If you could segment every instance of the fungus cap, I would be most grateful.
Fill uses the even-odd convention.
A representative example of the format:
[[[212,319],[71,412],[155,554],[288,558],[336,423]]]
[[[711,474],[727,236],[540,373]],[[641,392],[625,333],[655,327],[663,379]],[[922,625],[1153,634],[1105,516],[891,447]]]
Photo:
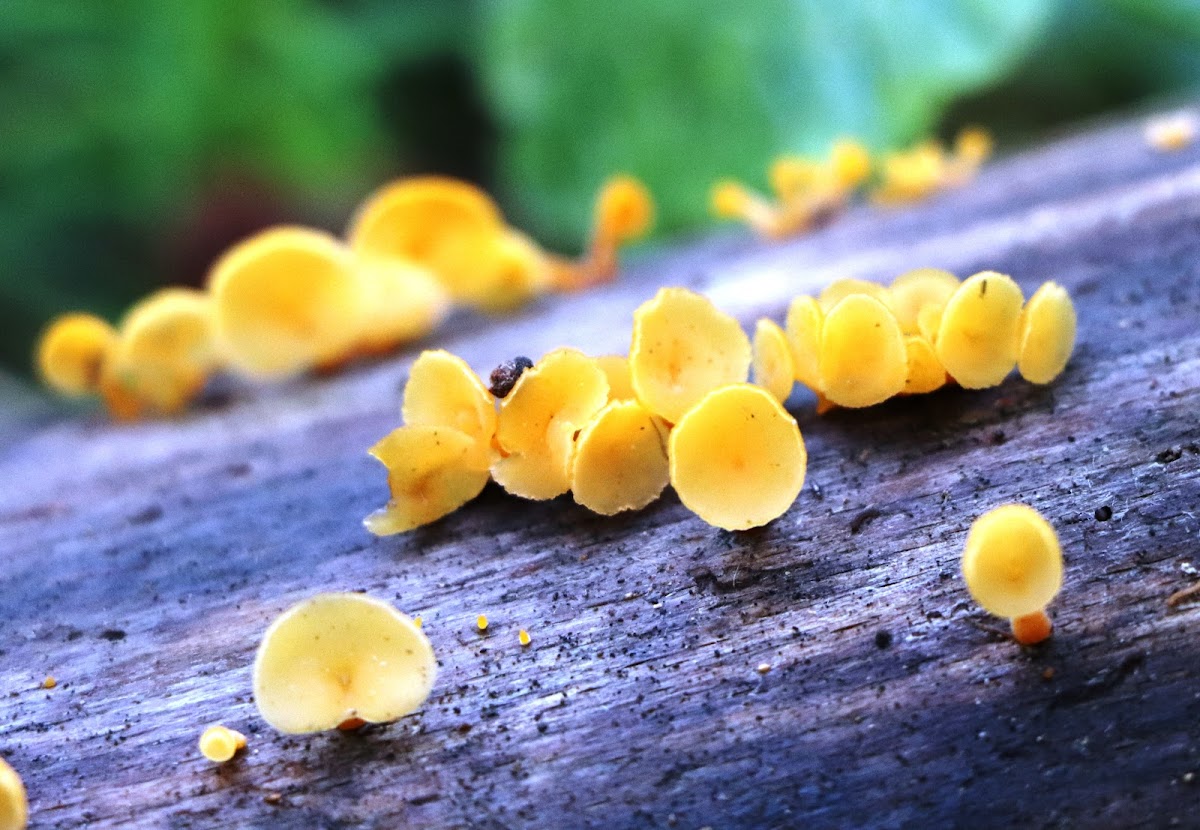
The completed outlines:
[[[907,394],[921,394],[934,391],[945,385],[947,381],[946,371],[937,358],[933,346],[924,338],[918,335],[907,335],[905,339],[907,362],[907,374],[903,391]]]
[[[643,182],[631,175],[617,175],[605,182],[596,199],[595,214],[595,235],[598,241],[604,240],[614,244],[621,244],[643,236],[651,227],[654,216],[654,206],[652,196]]]
[[[416,710],[428,698],[436,675],[436,660],[428,639],[410,618],[386,603],[357,593],[322,593],[295,604],[274,621],[265,633],[253,666],[254,700],[262,717],[277,730],[291,735],[329,730],[354,717],[369,723],[391,722]]]
[[[823,173],[821,165],[813,160],[796,156],[780,156],[773,161],[767,174],[772,188],[778,198],[785,201],[802,197],[817,184]]]
[[[20,776],[4,759],[0,757],[0,830],[24,830],[28,820],[28,806],[26,793]]]
[[[409,425],[396,429],[371,448],[368,453],[384,464],[388,471],[388,482],[391,498],[385,507],[365,517],[364,524],[371,533],[381,536],[401,533],[437,520],[456,510],[479,494],[488,481],[486,458],[474,437],[448,426]]]
[[[890,285],[890,306],[901,326],[902,331],[907,335],[920,333],[919,316],[927,306],[944,306],[960,284],[956,276],[945,270],[933,268],[921,268],[906,272],[896,277]]]
[[[628,357],[620,355],[602,355],[595,358],[597,364],[605,374],[609,385],[609,400],[633,400],[637,397],[633,387],[630,366]]]
[[[59,393],[71,396],[80,396],[96,392],[99,386],[102,366],[106,355],[116,342],[117,334],[113,327],[101,318],[85,313],[69,313],[55,318],[40,336],[36,352],[36,362],[39,373],[45,383]]]
[[[823,323],[820,354],[820,373],[822,392],[828,400],[840,406],[857,408],[877,404],[903,391],[908,374],[906,345],[899,325],[891,311],[879,300],[864,294],[851,294],[843,299],[829,311]]]
[[[834,143],[830,156],[830,164],[835,179],[842,188],[849,189],[859,186],[870,175],[871,161],[869,152],[863,144],[851,139],[841,139]]]
[[[552,278],[553,266],[547,254],[526,235],[511,229],[507,229],[492,240],[480,253],[475,279],[464,288],[460,298],[474,307],[491,314],[501,314],[515,310],[548,290]]]
[[[245,735],[237,731],[218,724],[207,727],[199,738],[198,745],[202,755],[207,759],[216,763],[223,763],[232,759],[238,751],[246,746],[247,742]]]
[[[623,511],[640,509],[657,499],[670,480],[665,441],[665,426],[636,400],[611,401],[585,425],[577,437],[571,467],[571,490],[577,503],[599,514],[612,515]]]
[[[482,381],[464,360],[444,350],[429,350],[422,353],[412,365],[404,391],[402,413],[406,424],[414,426],[451,427],[471,437],[475,442],[480,453],[478,465],[485,468],[491,461],[489,453],[497,427],[497,417],[494,400]]]
[[[1063,566],[1059,541],[1052,527],[1036,510],[1024,504],[1009,504],[991,510],[976,519],[969,532],[961,563],[964,580],[973,598],[988,612],[1001,617],[1014,618],[1036,613],[1050,603],[1061,588]]]
[[[1077,323],[1075,310],[1068,292],[1055,282],[1047,282],[1040,287],[1029,300],[1022,313],[1020,327],[1020,343],[1017,365],[1021,376],[1032,383],[1043,384],[1051,382],[1062,372],[1070,358],[1075,344]]]
[[[771,394],[752,384],[734,384],[713,391],[689,410],[671,430],[669,442],[670,481],[684,505],[709,524],[728,530],[743,530],[766,524],[786,512],[802,490],[808,457],[797,423]]]
[[[875,282],[853,278],[841,278],[833,281],[822,290],[818,298],[818,303],[825,314],[829,313],[840,301],[849,296],[858,295],[864,295],[874,298],[885,306],[890,306],[890,300],[888,288]]]
[[[293,227],[267,229],[231,249],[216,263],[209,279],[216,334],[221,347],[234,366],[247,374],[265,377],[287,376],[344,356],[358,337],[363,315],[362,287],[355,273],[353,255],[338,240],[322,231]]]
[[[358,346],[362,351],[375,354],[390,351],[398,346],[427,336],[444,320],[451,310],[450,295],[431,270],[418,264],[394,258],[357,257],[356,270],[361,287],[363,311]]]
[[[813,391],[819,393],[821,389],[819,365],[822,332],[824,321],[824,313],[815,298],[804,294],[795,298],[790,305],[786,319],[786,332],[792,355],[795,380],[803,384]]]
[[[998,385],[1013,370],[1018,358],[1019,330],[1023,299],[1021,290],[1010,277],[994,272],[981,272],[965,280],[950,298],[942,313],[935,345],[938,358],[951,376],[964,388],[979,389]]]
[[[786,333],[773,321],[761,318],[757,323],[753,343],[753,377],[756,384],[764,388],[782,403],[790,397],[795,381],[795,365]]]
[[[608,384],[605,375],[594,359],[574,349],[562,348],[548,353],[536,364],[522,373],[513,389],[501,403],[497,426],[497,443],[505,455],[493,464],[492,473],[497,482],[509,492],[529,499],[549,499],[565,493],[570,487],[570,465],[575,433],[608,402]]]
[[[736,320],[716,308],[707,298],[682,288],[661,288],[654,298],[635,310],[630,362],[632,380],[638,399],[650,410],[672,424],[709,392],[724,385],[745,382],[752,359],[750,342]]]

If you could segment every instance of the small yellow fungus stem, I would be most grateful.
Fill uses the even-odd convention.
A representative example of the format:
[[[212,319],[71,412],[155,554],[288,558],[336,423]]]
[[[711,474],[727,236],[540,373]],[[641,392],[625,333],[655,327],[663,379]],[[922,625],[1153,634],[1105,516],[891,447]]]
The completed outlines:
[[[1020,645],[1035,645],[1044,641],[1051,636],[1053,626],[1049,616],[1042,610],[1024,616],[1016,617],[1011,620],[1011,625],[1014,638]]]
[[[487,615],[479,614],[476,621],[476,626],[479,631],[483,632],[487,630],[489,623]]]
[[[214,725],[207,728],[201,735],[199,741],[199,748],[203,756],[214,763],[223,763],[229,761],[242,749],[246,747],[247,740],[244,734],[221,725]]]

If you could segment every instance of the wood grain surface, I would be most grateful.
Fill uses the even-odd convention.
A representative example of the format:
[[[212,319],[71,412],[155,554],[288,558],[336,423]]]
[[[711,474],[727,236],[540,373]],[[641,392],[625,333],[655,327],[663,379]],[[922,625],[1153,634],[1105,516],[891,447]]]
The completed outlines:
[[[627,350],[631,311],[664,283],[701,289],[749,326],[760,314],[781,318],[789,298],[843,274],[884,280],[916,266],[1010,272],[1028,293],[1050,278],[1070,288],[1080,316],[1080,344],[1064,376],[1044,389],[1013,378],[985,393],[955,390],[817,418],[808,399],[792,399],[810,454],[807,486],[788,514],[761,530],[733,535],[706,526],[669,494],[640,514],[598,518],[571,502],[525,503],[494,487],[449,519],[400,537],[373,539],[359,522],[386,499],[385,472],[364,450],[399,422],[399,391],[414,354],[272,389],[229,385],[183,420],[113,427],[98,416],[61,418],[7,433],[0,454],[0,754],[21,772],[29,791],[33,827],[301,828],[396,827],[1127,827],[1200,826],[1200,600],[1168,608],[1165,597],[1200,577],[1200,299],[1200,147],[1165,156],[1148,149],[1136,122],[1095,128],[988,166],[971,187],[898,212],[859,207],[812,237],[770,246],[734,232],[648,257],[604,290],[545,301],[509,319],[457,316],[431,340],[485,372],[504,359],[569,344],[596,353]],[[423,617],[442,669],[432,697],[418,715],[358,734],[281,737],[255,715],[249,666],[263,630],[284,607],[319,590],[364,590]],[[983,510],[1016,499],[1036,506],[1058,527],[1067,562],[1065,588],[1052,609],[1057,634],[1045,647],[1022,649],[990,630],[1004,627],[971,604],[957,569],[967,527]],[[195,740],[211,721],[247,732],[250,751],[220,769],[200,757]],[[486,636],[473,627],[480,612],[492,621]]]

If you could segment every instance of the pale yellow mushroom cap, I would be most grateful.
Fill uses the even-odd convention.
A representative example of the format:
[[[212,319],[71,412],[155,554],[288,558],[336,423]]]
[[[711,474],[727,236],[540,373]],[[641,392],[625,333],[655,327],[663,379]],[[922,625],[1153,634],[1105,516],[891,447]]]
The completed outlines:
[[[935,345],[938,358],[951,376],[964,388],[979,389],[998,385],[1013,369],[1018,358],[1019,330],[1023,299],[1021,289],[1010,277],[994,272],[981,272],[964,281],[950,298],[942,313]]]
[[[841,139],[834,144],[830,157],[830,162],[835,178],[842,187],[847,189],[856,187],[864,181],[871,173],[871,161],[869,152],[864,145],[857,141],[849,139]]]
[[[65,395],[80,396],[96,392],[100,382],[101,368],[107,353],[116,341],[117,336],[113,327],[101,318],[85,313],[69,313],[55,318],[40,336],[36,352],[36,362],[39,373],[44,382],[54,390]]]
[[[791,394],[795,381],[795,369],[791,349],[785,332],[773,321],[761,318],[757,323],[753,343],[753,374],[754,382],[768,391],[780,402],[786,401]]]
[[[907,363],[907,375],[903,392],[907,394],[920,394],[935,391],[947,383],[947,374],[937,358],[933,346],[924,338],[919,335],[906,335],[905,340]]]
[[[890,306],[890,296],[887,288],[875,282],[853,278],[840,278],[832,282],[822,290],[818,298],[818,302],[825,315],[844,298],[854,295],[864,295],[874,298],[886,306]]]
[[[574,349],[562,348],[549,353],[531,368],[523,372],[510,393],[501,403],[497,429],[497,442],[505,455],[492,465],[492,475],[508,492],[530,499],[549,499],[565,493],[570,487],[570,465],[575,435],[608,401],[608,384],[604,373],[595,360]]]
[[[181,411],[201,390],[219,363],[210,297],[203,292],[187,288],[168,288],[153,293],[132,307],[122,322],[110,369],[120,376],[123,389],[150,408],[165,414]]]
[[[548,290],[551,281],[554,266],[548,256],[527,235],[511,229],[507,229],[490,243],[490,251],[481,250],[475,280],[463,289],[460,299],[485,312],[495,314],[507,313],[521,307]]]
[[[199,738],[198,745],[202,755],[207,759],[215,763],[223,763],[232,759],[240,749],[244,748],[248,744],[245,735],[222,725],[212,725],[205,729]]]
[[[996,616],[1014,618],[1034,613],[1046,607],[1061,589],[1063,565],[1059,541],[1052,527],[1035,509],[1022,504],[1010,504],[993,509],[976,519],[969,532],[962,559],[962,573],[969,592],[979,605]]]
[[[370,723],[391,722],[418,709],[430,695],[438,667],[429,641],[412,620],[387,603],[356,593],[323,593],[292,606],[269,626],[259,647],[253,669],[253,692],[260,715],[277,730],[291,735],[329,730],[354,717]]]
[[[719,218],[728,219],[739,219],[744,216],[747,206],[755,197],[740,183],[724,179],[713,186],[710,197],[711,208],[713,213]]]
[[[644,236],[652,226],[654,215],[654,204],[649,189],[638,179],[629,175],[619,175],[611,178],[604,184],[597,197],[595,212],[595,234],[598,240],[607,240],[614,244],[620,244]]]
[[[891,311],[880,301],[865,294],[851,294],[843,299],[828,312],[823,325],[820,355],[820,371],[822,392],[828,400],[840,406],[857,408],[877,404],[903,391],[908,374],[906,345],[899,325]]]
[[[470,301],[479,295],[480,270],[494,267],[494,243],[504,232],[503,220],[497,207],[486,193],[469,183],[448,178],[429,176],[401,180],[386,186],[366,200],[357,213],[348,233],[350,244],[359,254],[398,258],[427,266],[434,271],[455,298]]]
[[[824,323],[824,313],[816,299],[805,294],[795,298],[789,307],[786,319],[786,333],[792,354],[795,379],[815,392],[821,392],[821,384],[819,366],[822,331]]]
[[[1039,384],[1050,383],[1063,371],[1073,351],[1076,335],[1076,314],[1069,293],[1055,282],[1047,282],[1036,291],[1024,308],[1021,319],[1018,370],[1026,380]]]
[[[892,281],[890,288],[890,305],[905,334],[920,334],[919,315],[928,306],[944,307],[960,284],[958,278],[948,271],[934,268],[920,268],[901,274]]]
[[[343,356],[358,338],[363,315],[362,285],[355,273],[353,255],[337,239],[323,232],[304,228],[285,227],[265,231],[235,246],[216,263],[209,280],[217,338],[224,353],[237,369],[252,375],[267,377],[287,376]]]
[[[815,186],[824,173],[820,164],[810,159],[794,156],[780,156],[773,161],[767,174],[772,189],[781,200],[788,200],[803,196],[806,191]]]
[[[413,364],[405,387],[402,413],[406,424],[417,426],[449,426],[467,435],[476,443],[479,454],[477,465],[486,469],[490,462],[490,451],[497,427],[497,416],[493,397],[480,379],[464,360],[444,350],[424,351]]]
[[[605,374],[609,385],[609,400],[633,400],[637,397],[633,387],[629,359],[621,355],[602,355],[595,358],[597,364]]]
[[[4,759],[0,758],[0,830],[23,830],[27,826],[28,816],[28,807],[26,793],[20,777],[16,772]]]
[[[385,507],[367,516],[363,523],[371,533],[379,536],[397,534],[430,523],[451,513],[478,495],[488,481],[486,457],[475,438],[449,426],[409,425],[396,429],[371,448],[368,452],[387,467],[391,498]]]
[[[665,426],[636,400],[611,401],[585,425],[578,435],[571,468],[571,489],[576,502],[599,514],[612,515],[622,511],[639,509],[653,502],[667,485],[669,478],[668,462],[665,444]]]
[[[451,309],[450,295],[431,270],[423,266],[395,258],[357,257],[356,270],[361,286],[363,310],[358,347],[370,353],[386,352],[398,346],[427,336],[446,318]]]
[[[669,438],[670,482],[685,505],[708,524],[728,530],[743,530],[766,524],[786,512],[802,490],[808,457],[797,423],[767,391],[751,384],[737,384],[715,390],[690,409],[674,427]]]
[[[661,288],[654,298],[644,303],[635,311],[630,361],[632,381],[639,400],[654,413],[673,423],[710,391],[724,385],[744,382],[747,378],[752,358],[750,342],[736,320],[716,308],[707,298],[682,288]]]

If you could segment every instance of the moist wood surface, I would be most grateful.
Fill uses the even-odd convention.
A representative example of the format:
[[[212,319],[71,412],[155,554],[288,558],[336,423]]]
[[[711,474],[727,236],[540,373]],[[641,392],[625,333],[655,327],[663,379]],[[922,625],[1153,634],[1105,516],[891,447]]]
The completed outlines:
[[[843,274],[884,280],[915,266],[1011,272],[1028,294],[1047,278],[1066,284],[1078,305],[1081,341],[1066,374],[1046,389],[1013,378],[990,392],[950,391],[817,418],[808,399],[793,400],[810,455],[807,486],[790,512],[764,529],[735,535],[699,522],[670,494],[637,515],[597,518],[565,499],[527,504],[490,486],[476,502],[436,525],[387,540],[368,536],[359,520],[386,499],[384,471],[364,450],[398,422],[399,391],[414,353],[340,375],[264,390],[237,387],[179,422],[113,426],[96,417],[63,419],[16,431],[0,450],[0,753],[23,774],[36,827],[507,827],[1196,826],[1200,785],[1200,602],[1169,609],[1165,597],[1197,579],[1200,490],[1200,149],[1157,155],[1133,123],[1086,132],[990,166],[972,187],[897,213],[858,208],[815,236],[775,246],[730,233],[643,261],[612,288],[552,300],[500,321],[459,315],[433,339],[485,372],[501,360],[566,344],[599,353],[626,349],[632,310],[664,283],[700,288],[748,325],[765,313],[780,319],[788,299]],[[432,698],[418,715],[357,735],[279,736],[255,716],[249,666],[263,629],[286,606],[319,590],[362,589],[423,617],[442,669]],[[983,510],[1015,499],[1035,505],[1058,527],[1068,564],[1050,645],[1025,651],[988,630],[1003,627],[971,604],[957,570],[967,526]],[[219,769],[198,756],[196,738],[213,721],[247,732],[250,752]],[[473,629],[478,613],[492,620],[487,637]],[[518,646],[517,628],[529,629],[532,646]]]

